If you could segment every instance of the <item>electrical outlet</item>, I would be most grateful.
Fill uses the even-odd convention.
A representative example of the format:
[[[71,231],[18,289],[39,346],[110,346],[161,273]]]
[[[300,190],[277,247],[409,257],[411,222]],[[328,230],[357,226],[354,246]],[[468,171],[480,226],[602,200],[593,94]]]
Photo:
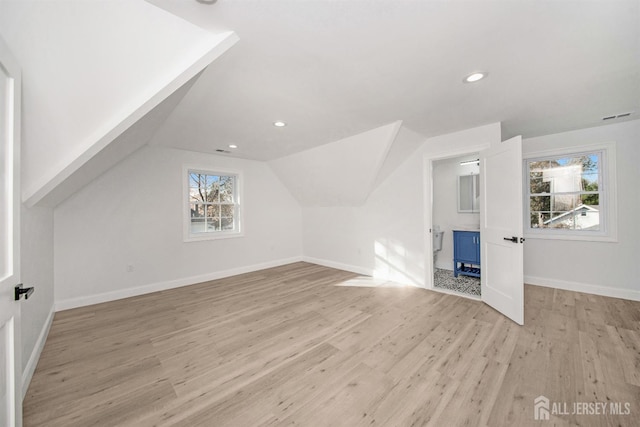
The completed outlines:
[[[133,272],[134,270],[134,266],[132,264],[128,264],[126,267],[126,271],[129,272]]]

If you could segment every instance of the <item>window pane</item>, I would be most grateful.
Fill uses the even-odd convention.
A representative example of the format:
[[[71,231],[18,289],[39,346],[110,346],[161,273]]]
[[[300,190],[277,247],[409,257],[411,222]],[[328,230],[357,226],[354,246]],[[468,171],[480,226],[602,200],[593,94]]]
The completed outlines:
[[[588,210],[586,207],[576,213],[575,220],[575,229],[585,230],[596,231],[600,230],[600,218],[599,211]]]
[[[206,196],[205,198],[206,193],[204,188],[190,188],[189,193],[190,198],[190,202],[205,202]]]
[[[598,191],[598,174],[596,173],[583,173],[582,176],[582,190],[585,191]]]
[[[222,226],[222,230],[233,230],[234,228],[234,222],[233,218],[222,218],[221,221]]]
[[[234,203],[238,200],[235,192],[236,176],[221,175],[214,173],[204,173],[188,171],[189,189],[189,207],[190,211],[189,226],[192,233],[213,233],[225,230],[236,230],[235,217],[239,207]]]
[[[537,172],[542,173],[543,170],[549,168],[549,161],[545,160],[543,161],[535,161],[529,162],[529,168],[530,172]]]
[[[550,181],[548,180],[544,181],[542,172],[531,172],[530,177],[530,194],[549,193],[550,191]]]
[[[207,201],[217,203],[219,202],[219,198],[220,186],[219,177],[215,176],[216,180],[212,180],[207,188],[208,188],[207,197]]]
[[[216,218],[220,216],[220,206],[218,205],[208,205],[207,208],[207,217],[214,217]]]
[[[548,212],[532,212],[530,215],[531,220],[530,225],[531,223],[531,228],[546,228],[545,222],[547,222],[550,218],[550,213]]]
[[[211,232],[212,231],[219,231],[220,229],[220,219],[218,218],[207,218],[207,231]]]
[[[208,188],[214,184],[219,182],[220,177],[216,175],[206,175],[206,182],[205,186]]]
[[[557,195],[551,196],[551,202],[552,204],[551,209],[555,211],[571,211],[579,204],[580,198],[579,194],[563,194],[561,195]]]
[[[190,207],[191,217],[193,218],[200,217],[204,217],[205,215],[205,209],[204,205],[198,204],[191,204]]]
[[[531,196],[530,199],[530,212],[541,211],[551,211],[551,196]]]
[[[206,225],[205,218],[192,218],[191,220],[190,227],[191,233],[202,233],[207,231],[206,229]]]
[[[583,166],[583,173],[587,173],[597,174],[599,170],[599,154],[589,154],[580,158],[581,163]]]
[[[599,195],[597,194],[584,194],[580,196],[581,200],[581,204],[589,206],[598,210],[599,210]]]
[[[220,208],[222,217],[233,217],[234,215],[234,205],[221,205]]]
[[[536,160],[527,162],[528,170],[528,190],[530,195],[528,214],[530,219],[529,228],[534,229],[546,228],[551,229],[576,230],[602,230],[600,210],[601,210],[600,197],[602,193],[601,185],[603,174],[601,167],[602,152],[568,155],[561,157]]]
[[[189,173],[189,184],[190,188],[205,188],[206,186],[205,176],[201,174],[193,172]]]
[[[582,167],[580,163],[576,163],[577,159],[573,158],[563,158],[553,162],[552,160],[550,169],[543,172],[543,180],[548,181],[550,185],[550,192],[576,192],[581,190],[581,181]]]
[[[220,184],[220,202],[225,203],[232,203],[234,200],[233,194],[234,186],[234,178],[231,176],[222,176]]]
[[[567,211],[555,211],[551,213],[551,218],[545,222],[546,228],[563,229],[574,229],[574,220],[573,211],[565,212]]]

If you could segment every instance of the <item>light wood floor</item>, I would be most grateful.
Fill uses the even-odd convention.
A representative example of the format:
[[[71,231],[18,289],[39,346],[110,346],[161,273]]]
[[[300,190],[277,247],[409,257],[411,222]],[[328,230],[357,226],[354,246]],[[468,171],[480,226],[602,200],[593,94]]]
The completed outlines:
[[[304,263],[295,264],[177,289],[57,313],[46,345],[24,402],[25,426],[136,426],[159,425],[201,426],[415,426],[640,425],[640,303],[526,285],[525,327],[519,327],[481,302],[414,288],[346,286],[355,274]],[[533,420],[533,399],[543,394],[553,402],[566,402],[570,411],[574,402],[630,402],[632,414],[626,416],[572,415],[552,416],[548,423]],[[360,286],[367,280],[354,280]]]

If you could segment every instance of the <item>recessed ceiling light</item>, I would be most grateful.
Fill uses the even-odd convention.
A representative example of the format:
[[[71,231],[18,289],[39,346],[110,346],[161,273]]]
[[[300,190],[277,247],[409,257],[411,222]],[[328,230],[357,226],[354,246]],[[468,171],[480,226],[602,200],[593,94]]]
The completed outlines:
[[[486,72],[476,72],[471,74],[464,78],[463,82],[468,83],[470,83],[478,81],[486,77],[489,74]]]
[[[286,126],[286,123],[282,121],[277,121],[272,124],[277,127],[282,127]]]
[[[234,149],[238,148],[238,146],[234,144],[229,144],[228,147]]]

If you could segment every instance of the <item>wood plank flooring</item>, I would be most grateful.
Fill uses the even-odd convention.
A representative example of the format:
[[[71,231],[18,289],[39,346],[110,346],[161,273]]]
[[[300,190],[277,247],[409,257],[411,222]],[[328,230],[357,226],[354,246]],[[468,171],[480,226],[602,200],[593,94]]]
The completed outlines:
[[[306,263],[294,264],[181,288],[57,313],[24,403],[24,426],[419,426],[638,425],[640,418],[640,303],[533,286],[525,286],[525,327],[520,327],[480,302],[415,288],[368,286],[354,274]],[[629,402],[631,415],[604,415],[552,414],[549,421],[534,421],[534,398],[542,394],[554,402],[565,402],[570,413],[575,402]]]

